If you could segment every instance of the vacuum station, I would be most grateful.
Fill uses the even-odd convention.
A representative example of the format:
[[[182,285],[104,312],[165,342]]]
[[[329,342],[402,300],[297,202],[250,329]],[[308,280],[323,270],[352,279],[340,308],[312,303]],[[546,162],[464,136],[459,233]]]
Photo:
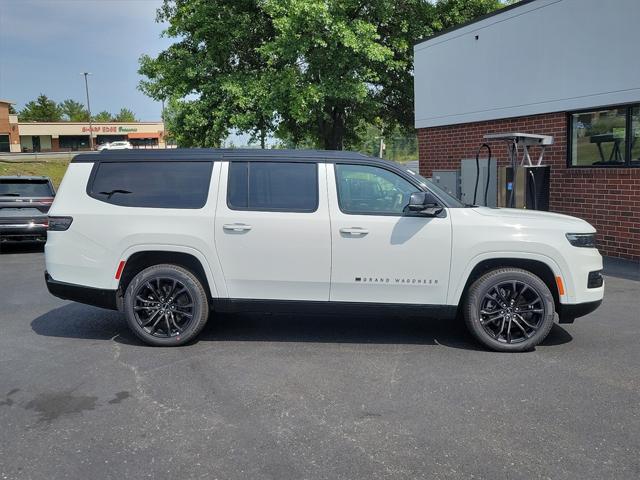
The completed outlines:
[[[553,136],[522,133],[499,133],[483,135],[485,142],[478,148],[475,158],[461,159],[460,168],[455,170],[434,170],[432,180],[438,185],[467,204],[495,207],[518,208],[549,211],[550,166],[544,164],[544,156],[546,148],[554,143]],[[493,155],[494,147],[499,144],[506,144],[508,155],[506,165],[498,167],[498,161]]]

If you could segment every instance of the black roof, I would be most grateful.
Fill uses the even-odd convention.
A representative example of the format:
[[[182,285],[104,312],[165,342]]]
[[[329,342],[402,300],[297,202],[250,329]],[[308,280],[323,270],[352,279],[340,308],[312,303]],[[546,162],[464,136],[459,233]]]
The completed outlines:
[[[487,14],[479,16],[471,20],[461,24],[445,29],[425,38],[417,40],[413,45],[416,46],[423,43],[456,30],[463,28],[486,19],[506,12],[518,7],[523,6],[537,0],[522,0],[516,3],[502,7]]]
[[[202,148],[179,148],[177,149],[166,149],[148,150],[144,149],[122,150],[105,150],[99,153],[88,153],[76,155],[71,162],[78,163],[146,161],[236,161],[305,162],[322,163],[340,161],[347,161],[389,164],[394,164],[378,158],[373,158],[357,152],[344,151],[310,150],[262,149],[224,149]]]

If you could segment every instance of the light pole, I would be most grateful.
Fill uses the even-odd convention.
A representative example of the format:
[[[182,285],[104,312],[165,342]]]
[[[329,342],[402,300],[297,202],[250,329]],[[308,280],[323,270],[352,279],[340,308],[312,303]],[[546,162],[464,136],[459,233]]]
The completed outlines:
[[[81,75],[84,75],[86,95],[87,107],[89,118],[89,124],[90,150],[94,150],[93,140],[92,121],[90,105],[89,97],[88,82],[88,75],[92,74],[89,72],[82,72]]]

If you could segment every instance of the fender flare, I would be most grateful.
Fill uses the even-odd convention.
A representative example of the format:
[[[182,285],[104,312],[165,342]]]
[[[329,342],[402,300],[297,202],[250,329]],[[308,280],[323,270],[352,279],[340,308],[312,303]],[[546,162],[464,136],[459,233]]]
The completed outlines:
[[[489,260],[511,259],[518,260],[531,260],[543,263],[549,267],[555,276],[559,276],[563,279],[565,288],[565,294],[558,297],[562,303],[567,303],[572,296],[573,288],[570,277],[563,275],[563,271],[554,259],[545,255],[533,253],[514,251],[497,251],[493,252],[486,252],[476,255],[468,261],[466,266],[455,287],[449,289],[450,297],[447,303],[450,304],[458,305],[464,292],[464,289],[472,272],[481,262]]]
[[[153,251],[161,251],[181,253],[191,255],[199,261],[205,274],[209,287],[209,291],[211,298],[219,298],[227,296],[227,289],[221,271],[216,275],[204,254],[200,251],[192,247],[166,244],[136,244],[128,247],[120,256],[120,260],[128,261],[131,256],[137,253]],[[113,289],[117,289],[120,281],[114,278],[113,281]]]

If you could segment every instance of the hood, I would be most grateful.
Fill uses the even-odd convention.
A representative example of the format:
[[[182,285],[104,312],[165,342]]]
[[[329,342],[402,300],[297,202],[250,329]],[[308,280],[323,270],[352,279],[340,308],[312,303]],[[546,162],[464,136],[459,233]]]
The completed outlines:
[[[506,221],[512,222],[520,220],[523,224],[531,222],[538,225],[545,224],[551,227],[556,227],[561,228],[571,233],[590,233],[595,231],[595,228],[585,221],[581,219],[567,215],[542,211],[522,209],[478,207],[473,209],[477,214],[498,219],[503,219]]]

